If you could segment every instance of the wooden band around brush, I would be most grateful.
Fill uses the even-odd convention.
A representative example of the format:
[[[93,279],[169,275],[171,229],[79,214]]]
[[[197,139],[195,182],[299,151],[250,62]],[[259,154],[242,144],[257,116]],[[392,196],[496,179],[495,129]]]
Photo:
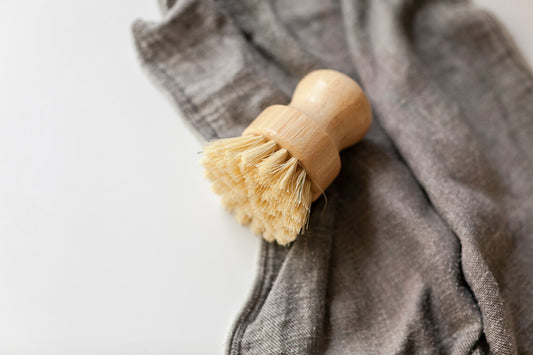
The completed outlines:
[[[312,182],[312,199],[314,202],[331,183],[339,173],[341,165],[339,153],[336,146],[325,131],[312,119],[303,113],[291,107],[282,105],[274,105],[266,108],[244,131],[242,135],[250,135],[261,136],[275,141],[281,147],[287,150],[293,157],[297,158]]]

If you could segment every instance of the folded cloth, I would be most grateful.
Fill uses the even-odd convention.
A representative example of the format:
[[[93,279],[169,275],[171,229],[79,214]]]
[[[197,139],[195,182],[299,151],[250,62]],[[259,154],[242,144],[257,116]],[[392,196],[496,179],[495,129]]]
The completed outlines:
[[[252,295],[238,318],[228,342],[228,354],[374,353],[379,354],[403,353],[500,354],[533,353],[533,75],[496,19],[464,0],[423,1],[419,0],[269,0],[160,0],[165,15],[159,23],[137,21],[132,28],[142,65],[183,111],[186,119],[205,139],[237,136],[266,105],[286,103],[297,81],[310,70],[326,67],[343,71],[355,79],[365,88],[374,109],[374,122],[364,141],[341,153],[342,171],[325,195],[314,203],[308,231],[288,248],[263,242],[258,274]]]

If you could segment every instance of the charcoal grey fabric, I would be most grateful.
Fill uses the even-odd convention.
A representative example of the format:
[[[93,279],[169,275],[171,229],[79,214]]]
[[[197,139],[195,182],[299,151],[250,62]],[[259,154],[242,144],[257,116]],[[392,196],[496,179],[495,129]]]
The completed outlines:
[[[323,197],[314,203],[309,230],[289,248],[263,242],[257,279],[251,297],[237,320],[227,345],[229,354],[364,354],[442,353],[447,354],[496,354],[533,353],[533,78],[531,72],[495,18],[466,1],[376,0],[218,0],[161,1],[164,19],[156,23],[137,21],[132,28],[142,63],[151,76],[181,108],[190,124],[206,139],[237,136],[262,109],[271,104],[287,102],[297,81],[311,69],[336,68],[355,78],[367,92],[374,109],[374,122],[363,142],[341,153],[342,171]]]

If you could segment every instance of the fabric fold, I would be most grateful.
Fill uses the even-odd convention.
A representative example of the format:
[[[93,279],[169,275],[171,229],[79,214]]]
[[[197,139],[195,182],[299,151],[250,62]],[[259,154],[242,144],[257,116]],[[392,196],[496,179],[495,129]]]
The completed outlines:
[[[328,67],[341,70],[358,80],[369,96],[374,112],[374,122],[364,141],[341,153],[342,167],[340,175],[318,201],[314,203],[308,231],[288,249],[263,242],[257,280],[249,301],[238,318],[228,342],[228,353],[395,353],[497,354],[532,353],[533,305],[533,76],[510,39],[494,18],[466,1],[377,0],[238,1],[179,0],[164,3],[165,16],[160,23],[135,22],[133,32],[143,67],[184,112],[186,120],[206,139],[239,135],[248,123],[267,105],[287,102],[297,80],[311,69]]]

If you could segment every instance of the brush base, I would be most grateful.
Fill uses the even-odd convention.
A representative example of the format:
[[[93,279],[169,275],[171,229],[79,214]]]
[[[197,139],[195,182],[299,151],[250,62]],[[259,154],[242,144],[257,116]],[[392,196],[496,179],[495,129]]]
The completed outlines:
[[[282,148],[286,149],[293,157],[297,158],[312,182],[312,202],[317,199],[337,176],[340,170],[341,164],[339,153],[336,146],[325,131],[312,119],[298,110],[285,105],[274,105],[266,108],[246,129],[242,135],[250,135],[261,136],[274,141]]]

